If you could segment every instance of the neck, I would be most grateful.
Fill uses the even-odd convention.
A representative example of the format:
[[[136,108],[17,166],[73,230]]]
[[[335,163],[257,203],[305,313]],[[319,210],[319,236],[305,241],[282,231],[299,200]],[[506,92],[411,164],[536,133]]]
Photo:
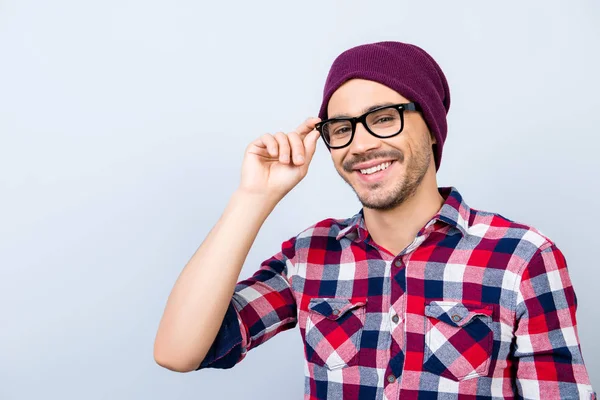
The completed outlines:
[[[420,229],[424,227],[441,208],[445,200],[439,193],[435,176],[435,172],[431,173],[431,168],[412,196],[408,198],[394,209],[384,211],[364,208],[365,225],[375,243],[396,255],[398,254],[413,241]]]

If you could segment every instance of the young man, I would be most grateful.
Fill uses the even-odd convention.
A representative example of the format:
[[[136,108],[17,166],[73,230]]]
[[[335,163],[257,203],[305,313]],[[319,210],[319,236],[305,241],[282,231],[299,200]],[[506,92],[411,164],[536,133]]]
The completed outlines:
[[[564,256],[553,241],[532,227],[506,219],[500,215],[470,208],[455,187],[437,187],[436,179],[447,131],[446,116],[451,101],[446,78],[435,60],[419,47],[399,42],[382,42],[358,46],[341,53],[332,65],[325,86],[319,118],[308,118],[295,132],[267,134],[251,143],[245,153],[241,182],[224,213],[180,275],[171,294],[156,337],[154,356],[159,364],[174,371],[190,371],[203,368],[232,368],[252,349],[279,333],[298,325],[305,347],[305,399],[446,399],[464,398],[595,399],[581,353],[575,319],[576,301]],[[352,187],[364,207],[350,219],[324,219],[283,243],[281,252],[264,261],[253,276],[236,284],[242,265],[262,224],[276,205],[306,174],[319,136],[324,140],[338,174]]]

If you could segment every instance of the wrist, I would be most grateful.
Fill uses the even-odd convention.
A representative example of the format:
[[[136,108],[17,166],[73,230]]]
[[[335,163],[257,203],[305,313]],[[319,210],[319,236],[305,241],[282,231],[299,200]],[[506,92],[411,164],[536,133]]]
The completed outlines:
[[[258,192],[241,188],[237,188],[232,196],[232,201],[244,207],[249,211],[262,210],[268,216],[281,199],[281,196],[273,193]]]

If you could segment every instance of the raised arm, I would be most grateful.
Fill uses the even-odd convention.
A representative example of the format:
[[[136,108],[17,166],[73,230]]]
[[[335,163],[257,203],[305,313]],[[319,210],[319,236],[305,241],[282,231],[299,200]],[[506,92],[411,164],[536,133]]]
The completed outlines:
[[[279,201],[306,176],[320,133],[313,128],[319,118],[309,118],[294,131],[287,134],[280,132],[274,135],[266,134],[249,145],[246,150],[243,163],[240,186],[231,199],[221,217],[181,272],[169,296],[157,333],[154,346],[154,358],[159,365],[174,371],[185,372],[195,370],[204,359],[216,338],[226,314],[234,311],[230,306],[233,293],[243,264],[261,226]]]

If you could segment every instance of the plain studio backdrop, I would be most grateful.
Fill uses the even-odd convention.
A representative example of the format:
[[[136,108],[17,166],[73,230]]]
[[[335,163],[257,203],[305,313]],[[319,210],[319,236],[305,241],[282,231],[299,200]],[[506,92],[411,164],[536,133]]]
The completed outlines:
[[[348,47],[380,40],[407,41],[421,46],[439,62],[449,81],[452,96],[448,137],[438,178],[439,186],[457,186],[470,206],[535,226],[557,243],[566,256],[579,303],[577,316],[583,353],[595,389],[600,388],[600,343],[597,339],[599,262],[599,137],[600,5],[598,1],[417,2],[313,1],[292,2],[110,1],[97,2],[0,0],[0,399],[301,399],[303,395],[303,348],[298,328],[283,333],[249,353],[246,359],[232,370],[209,370],[180,374],[159,367],[153,360],[153,342],[166,300],[179,273],[220,216],[238,182],[243,153],[248,143],[266,132],[289,131],[318,111],[325,77],[334,58]],[[349,217],[361,208],[356,196],[337,174],[321,139],[307,177],[280,203],[263,226],[245,262],[240,279],[249,276],[287,240],[320,219]]]

